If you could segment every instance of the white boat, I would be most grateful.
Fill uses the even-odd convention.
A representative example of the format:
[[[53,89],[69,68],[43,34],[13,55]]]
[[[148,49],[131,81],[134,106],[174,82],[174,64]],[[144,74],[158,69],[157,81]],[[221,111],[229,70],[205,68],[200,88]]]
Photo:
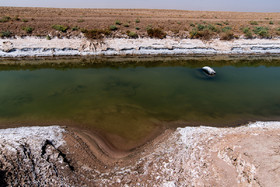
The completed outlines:
[[[215,75],[216,73],[214,69],[208,66],[204,66],[203,68],[202,66],[202,69],[206,74],[211,75]]]

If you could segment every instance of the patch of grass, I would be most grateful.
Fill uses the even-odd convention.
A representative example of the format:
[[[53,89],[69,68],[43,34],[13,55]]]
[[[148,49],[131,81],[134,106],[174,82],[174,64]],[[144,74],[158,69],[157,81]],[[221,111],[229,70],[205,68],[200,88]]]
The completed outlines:
[[[72,26],[72,31],[78,31],[79,29],[79,27],[77,26],[73,27]]]
[[[59,31],[64,32],[65,32],[70,28],[68,26],[58,25],[53,25],[52,28]]]
[[[269,24],[272,25],[275,23],[272,21],[270,21]]]
[[[138,38],[138,34],[136,32],[128,31],[127,30],[127,35],[131,38]]]
[[[162,39],[166,37],[166,33],[159,28],[149,28],[148,30],[147,28],[147,33],[149,37],[153,38],[157,38]]]
[[[222,28],[222,32],[227,32],[231,30],[232,30],[232,28],[228,26]]]
[[[218,30],[214,25],[210,24],[207,26],[208,29],[214,32],[217,32]]]
[[[252,39],[253,37],[251,30],[249,27],[246,27],[242,29],[243,32],[245,37],[248,39]]]
[[[192,27],[195,27],[195,24],[194,23],[190,23],[191,28]]]
[[[269,37],[269,33],[268,30],[270,30],[266,27],[255,27],[253,31],[253,32],[262,38],[266,38]]]
[[[134,28],[137,30],[140,30],[140,28],[138,27]]]
[[[0,20],[1,23],[7,22],[11,20],[12,19],[8,16],[3,16]]]
[[[122,23],[118,20],[116,20],[115,23],[117,25],[121,25]]]
[[[114,31],[118,30],[117,26],[115,25],[110,25],[109,29],[112,31]]]
[[[258,22],[256,21],[250,21],[250,24],[253,25],[258,25]]]
[[[19,15],[17,15],[11,20],[16,21],[20,21]]]
[[[138,17],[135,21],[136,23],[140,23],[140,19]]]
[[[10,37],[12,36],[12,32],[11,32],[7,30],[8,31],[2,31],[0,32],[0,36],[1,38]]]
[[[85,37],[86,37],[90,39],[101,39],[105,37],[105,36],[109,36],[111,33],[111,31],[107,29],[95,29],[89,30],[83,29],[82,32],[84,33]]]
[[[77,22],[80,23],[84,22],[86,20],[82,19],[78,19]]]
[[[201,31],[205,29],[205,25],[199,24],[197,26],[198,31]]]
[[[27,34],[31,34],[33,32],[34,28],[27,26],[22,28]]]
[[[51,38],[48,34],[46,37],[46,40],[51,40]]]
[[[225,25],[229,25],[229,21],[227,20],[228,21],[224,21],[223,24]]]
[[[24,18],[20,21],[24,22],[28,22],[28,19],[24,19]]]
[[[126,22],[123,26],[125,27],[129,27],[130,25],[127,23]]]

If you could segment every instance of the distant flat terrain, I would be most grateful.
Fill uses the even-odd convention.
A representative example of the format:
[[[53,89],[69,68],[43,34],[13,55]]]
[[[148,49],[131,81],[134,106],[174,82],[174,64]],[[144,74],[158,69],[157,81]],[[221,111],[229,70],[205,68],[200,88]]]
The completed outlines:
[[[185,38],[190,36],[190,34],[193,30],[210,32],[211,37],[221,36],[224,33],[231,32],[239,37],[247,32],[243,30],[248,28],[253,36],[262,36],[263,31],[254,31],[257,27],[262,28],[267,30],[265,37],[277,36],[280,35],[280,13],[257,13],[225,12],[195,11],[173,10],[136,9],[69,9],[47,8],[24,8],[0,7],[0,32],[4,32],[8,31],[13,35],[18,35],[22,36],[26,35],[45,36],[49,34],[61,36],[78,36],[84,29],[106,29],[110,30],[110,26],[114,25],[117,29],[111,29],[110,37],[120,37],[129,31],[137,33],[141,37],[147,36],[147,28],[158,28],[167,33],[167,35],[181,37]],[[67,27],[66,31],[58,33],[53,27],[53,25],[59,25]]]

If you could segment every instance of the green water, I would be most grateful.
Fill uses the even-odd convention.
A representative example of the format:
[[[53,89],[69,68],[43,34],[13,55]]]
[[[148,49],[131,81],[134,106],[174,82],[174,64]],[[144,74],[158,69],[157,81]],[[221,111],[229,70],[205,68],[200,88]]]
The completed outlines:
[[[0,71],[0,121],[2,125],[20,123],[27,124],[69,124],[84,128],[100,130],[118,135],[128,140],[137,140],[143,138],[155,128],[161,125],[170,126],[175,126],[179,124],[192,125],[232,126],[252,120],[275,120],[280,118],[280,67],[260,65],[256,66],[244,65],[240,67],[233,64],[223,66],[211,64],[218,74],[214,77],[208,77],[200,71],[198,67],[190,66],[187,61],[185,65],[156,65],[152,67],[134,66],[107,67],[67,68],[60,69],[48,68],[35,69],[9,68]],[[200,66],[210,64],[204,61]]]

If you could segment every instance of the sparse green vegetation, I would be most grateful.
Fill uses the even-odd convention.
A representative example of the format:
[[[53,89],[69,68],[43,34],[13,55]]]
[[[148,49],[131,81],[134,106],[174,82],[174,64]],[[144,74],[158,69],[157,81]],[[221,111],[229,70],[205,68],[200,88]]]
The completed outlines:
[[[73,27],[72,26],[72,31],[78,31],[79,29],[79,27],[77,26]]]
[[[232,28],[228,26],[222,28],[222,32],[227,32],[231,30],[232,30]]]
[[[136,23],[140,23],[140,19],[137,18],[135,21]]]
[[[269,33],[268,30],[270,30],[266,27],[255,27],[253,31],[254,33],[262,38],[266,38],[269,37]]]
[[[51,40],[51,38],[48,34],[46,37],[46,40]]]
[[[23,22],[29,22],[27,21],[29,20],[25,19],[20,20]]]
[[[112,31],[114,31],[118,30],[117,26],[116,25],[112,25],[108,28]]]
[[[250,21],[250,24],[253,25],[258,25],[258,22],[256,21]]]
[[[3,38],[7,37],[11,37],[12,33],[13,32],[11,32],[7,30],[8,31],[1,31],[0,33],[0,37]]]
[[[77,22],[80,23],[84,22],[86,20],[82,19],[78,19]]]
[[[252,39],[253,37],[252,33],[249,27],[246,27],[242,29],[243,32],[245,37],[248,39]]]
[[[122,23],[118,20],[116,20],[115,23],[117,25],[121,25]]]
[[[1,18],[0,21],[1,22],[3,23],[6,22],[10,21],[11,19],[9,16],[5,16]]]
[[[105,36],[109,36],[111,33],[111,31],[107,29],[95,29],[89,30],[83,29],[82,32],[84,33],[85,37],[89,38],[90,39],[101,39],[105,37]]]
[[[149,28],[148,30],[147,28],[147,33],[149,37],[162,39],[166,37],[166,33],[159,28]]]
[[[17,15],[11,20],[16,21],[20,21],[19,15]]]
[[[134,28],[137,30],[140,30],[140,28],[138,27]]]
[[[27,26],[22,28],[27,34],[31,34],[32,33],[34,29],[31,27]]]
[[[272,21],[270,21],[269,24],[272,25],[275,23]]]
[[[195,27],[195,24],[194,23],[190,23],[191,28],[192,27]]]
[[[229,21],[227,20],[228,21],[224,21],[223,24],[225,25],[229,25]]]
[[[65,32],[70,28],[68,26],[58,25],[53,25],[52,28],[59,31],[64,32]]]
[[[136,32],[128,31],[127,30],[127,35],[131,38],[138,38],[138,34]]]
[[[129,27],[130,25],[127,23],[126,22],[123,26],[125,27]]]
[[[216,23],[216,25],[220,26],[224,26],[223,25],[222,23]]]

